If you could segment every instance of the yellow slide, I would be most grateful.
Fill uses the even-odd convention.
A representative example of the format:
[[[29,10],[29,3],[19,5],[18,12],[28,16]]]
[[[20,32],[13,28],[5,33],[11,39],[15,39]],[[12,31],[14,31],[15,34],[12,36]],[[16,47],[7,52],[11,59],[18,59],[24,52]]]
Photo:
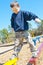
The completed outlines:
[[[10,60],[3,64],[4,65],[16,65],[16,61],[17,63],[18,58],[13,58],[15,59]]]

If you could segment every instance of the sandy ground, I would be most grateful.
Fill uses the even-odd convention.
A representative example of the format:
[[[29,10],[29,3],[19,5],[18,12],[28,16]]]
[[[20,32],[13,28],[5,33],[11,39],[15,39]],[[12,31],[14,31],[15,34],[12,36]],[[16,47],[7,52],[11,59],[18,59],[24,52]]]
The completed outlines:
[[[27,44],[25,44],[22,48],[19,54],[19,59],[17,63],[17,65],[27,65],[27,64],[29,60],[32,55],[30,51],[29,45]],[[9,59],[14,51],[12,50],[10,51],[5,53],[1,55],[0,54],[0,65],[1,65],[1,63],[4,63],[9,60]],[[38,59],[37,60],[36,65],[43,65],[43,49]],[[37,43],[36,48],[38,48],[41,43],[40,44],[37,40]],[[40,39],[40,42],[43,42],[43,39]]]

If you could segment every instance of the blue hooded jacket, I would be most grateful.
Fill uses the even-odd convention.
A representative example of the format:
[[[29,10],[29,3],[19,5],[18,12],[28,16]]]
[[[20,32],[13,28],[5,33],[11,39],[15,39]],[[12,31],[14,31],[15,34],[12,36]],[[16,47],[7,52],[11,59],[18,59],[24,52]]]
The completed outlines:
[[[11,17],[11,27],[15,29],[14,30],[15,32],[20,31],[24,31],[29,29],[29,26],[27,21],[31,21],[32,19],[35,20],[35,18],[38,18],[36,15],[31,12],[26,12],[28,11],[24,12],[26,11],[19,11],[17,14],[13,13]]]

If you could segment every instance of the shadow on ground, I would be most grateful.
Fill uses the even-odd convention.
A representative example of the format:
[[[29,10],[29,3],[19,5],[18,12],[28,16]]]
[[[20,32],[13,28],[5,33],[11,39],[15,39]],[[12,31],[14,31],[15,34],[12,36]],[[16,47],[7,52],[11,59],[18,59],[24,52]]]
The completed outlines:
[[[2,64],[0,64],[0,65],[4,65]]]
[[[27,65],[33,65],[29,63],[28,63]]]

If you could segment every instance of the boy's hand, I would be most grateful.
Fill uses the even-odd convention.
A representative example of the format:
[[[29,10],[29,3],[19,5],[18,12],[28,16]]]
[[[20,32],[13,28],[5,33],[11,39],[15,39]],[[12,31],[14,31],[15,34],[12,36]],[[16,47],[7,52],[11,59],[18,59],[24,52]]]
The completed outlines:
[[[12,27],[12,32],[14,32],[14,29]]]
[[[41,21],[38,17],[37,19],[36,17],[35,22],[40,23],[41,23]]]

